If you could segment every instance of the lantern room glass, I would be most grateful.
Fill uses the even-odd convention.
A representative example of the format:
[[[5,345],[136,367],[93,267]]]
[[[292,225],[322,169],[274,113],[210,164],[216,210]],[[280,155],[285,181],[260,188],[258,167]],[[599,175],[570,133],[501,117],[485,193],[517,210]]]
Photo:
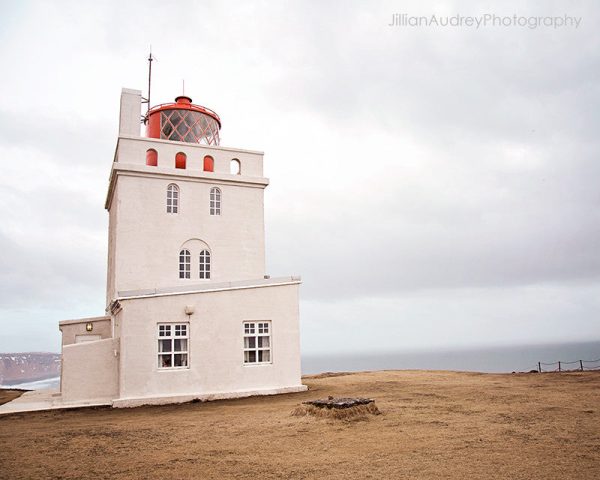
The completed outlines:
[[[219,126],[216,120],[210,116],[196,111],[179,109],[161,110],[161,139],[191,143],[198,143],[215,146],[219,146]]]

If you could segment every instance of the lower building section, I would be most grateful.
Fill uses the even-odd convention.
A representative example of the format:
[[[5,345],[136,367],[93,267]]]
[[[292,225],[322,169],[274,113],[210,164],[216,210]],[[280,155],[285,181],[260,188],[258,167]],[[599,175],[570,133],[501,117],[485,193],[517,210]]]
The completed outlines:
[[[114,399],[118,394],[118,339],[110,338],[110,339],[91,341],[63,346],[62,353],[61,392],[62,402],[67,403],[85,402],[94,401],[99,402]]]
[[[288,387],[273,389],[252,390],[206,393],[202,393],[183,395],[168,395],[156,397],[120,398],[111,402],[113,407],[118,408],[127,408],[145,405],[160,405],[174,403],[182,403],[194,401],[209,401],[225,399],[241,398],[253,396],[259,396],[301,392],[305,391],[309,388],[303,384],[295,387]]]
[[[205,400],[295,392],[307,389],[301,383],[298,298],[299,278],[287,278],[223,284],[206,284],[185,292],[128,292],[113,303],[113,315],[95,320],[101,323],[110,317],[112,337],[93,339],[84,342],[63,345],[63,375],[61,379],[61,393],[63,402],[72,402],[111,398],[115,407],[126,407],[147,404],[179,403],[196,399]],[[84,320],[61,323],[61,328],[72,330],[91,323]],[[84,336],[70,335],[72,339]]]

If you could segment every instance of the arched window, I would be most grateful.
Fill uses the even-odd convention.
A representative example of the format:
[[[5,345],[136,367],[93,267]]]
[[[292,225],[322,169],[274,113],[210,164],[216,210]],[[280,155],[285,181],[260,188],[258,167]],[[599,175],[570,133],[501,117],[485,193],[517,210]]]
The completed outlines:
[[[239,175],[241,172],[241,164],[239,160],[237,159],[232,159],[230,163],[230,173],[235,175]]]
[[[178,213],[179,199],[179,187],[175,184],[169,184],[167,190],[167,213]]]
[[[186,154],[182,152],[178,152],[176,155],[175,160],[175,168],[180,169],[185,169],[186,167]]]
[[[202,250],[199,256],[199,279],[210,279],[210,271],[211,267],[210,262],[210,252],[207,250]]]
[[[210,189],[210,215],[221,215],[221,192],[219,188],[215,187]]]
[[[203,170],[209,172],[214,172],[214,158],[208,155],[204,157],[203,168]]]
[[[148,149],[146,153],[146,165],[149,166],[157,166],[158,162],[157,160],[158,158],[158,154],[156,150],[154,149]]]
[[[192,277],[190,277],[191,267],[191,255],[189,250],[185,249],[180,251],[179,256],[179,279],[188,279]]]

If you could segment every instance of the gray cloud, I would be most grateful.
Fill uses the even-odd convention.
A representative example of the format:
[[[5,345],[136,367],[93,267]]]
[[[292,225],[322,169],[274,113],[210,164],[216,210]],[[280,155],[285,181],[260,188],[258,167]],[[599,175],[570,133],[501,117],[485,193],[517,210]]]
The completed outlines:
[[[0,342],[0,349],[58,348],[57,319],[102,313],[106,262],[106,218],[103,202],[116,139],[119,87],[145,88],[144,57],[151,42],[156,55],[153,99],[166,102],[180,92],[182,77],[195,101],[216,109],[223,119],[224,145],[265,150],[265,169],[272,181],[266,195],[268,273],[303,275],[303,334],[307,351],[344,350],[406,335],[406,341],[388,342],[388,347],[446,344],[550,340],[578,332],[581,338],[600,337],[594,319],[600,311],[594,299],[600,284],[600,179],[598,127],[600,118],[598,7],[590,3],[569,5],[566,13],[585,18],[579,30],[525,29],[395,29],[386,26],[392,13],[436,13],[565,14],[565,3],[506,2],[502,4],[362,2],[210,2],[169,5],[157,2],[129,5],[72,3],[60,11],[42,2],[12,6],[0,22],[0,58],[7,71],[0,81],[0,152],[3,162],[0,238],[0,320],[7,328],[7,344]],[[358,331],[367,317],[374,332],[360,338],[349,332]],[[44,341],[30,333],[36,321],[48,335]],[[185,14],[186,22],[171,22]]]

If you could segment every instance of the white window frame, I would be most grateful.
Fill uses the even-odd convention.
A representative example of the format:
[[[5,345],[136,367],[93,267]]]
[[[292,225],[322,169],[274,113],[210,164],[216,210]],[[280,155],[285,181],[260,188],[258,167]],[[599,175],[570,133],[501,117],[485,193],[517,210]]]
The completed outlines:
[[[178,185],[174,184],[169,184],[167,188],[167,196],[166,209],[167,213],[177,214],[179,210],[179,195],[180,191]]]
[[[273,364],[272,326],[271,321],[265,320],[257,321],[244,321],[242,329],[243,333],[243,362],[244,366],[261,365]]]
[[[157,366],[159,370],[174,370],[189,369],[190,361],[189,351],[190,325],[187,321],[183,323],[157,323]],[[181,355],[180,361],[183,365],[174,366],[177,359],[176,357]],[[168,358],[168,366],[162,363]]]
[[[221,216],[222,191],[217,187],[213,187],[210,189],[209,200],[209,212],[211,216]]]
[[[203,249],[199,255],[199,278],[203,280],[210,280],[211,272],[211,254],[209,250]]]
[[[179,279],[191,279],[191,252],[187,249],[182,249],[179,253]]]

